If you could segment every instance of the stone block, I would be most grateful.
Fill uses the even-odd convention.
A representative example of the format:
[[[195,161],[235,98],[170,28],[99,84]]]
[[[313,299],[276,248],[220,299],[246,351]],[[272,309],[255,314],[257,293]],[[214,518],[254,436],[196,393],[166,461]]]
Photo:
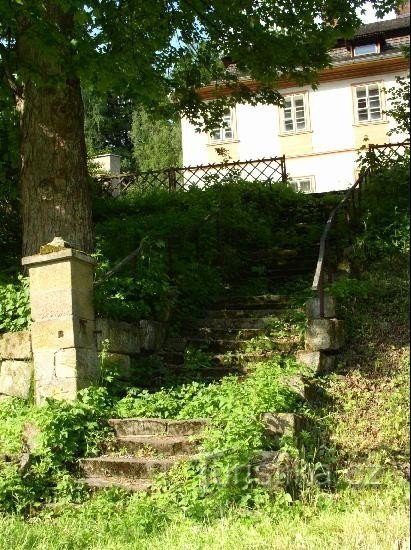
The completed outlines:
[[[140,320],[141,338],[141,349],[148,351],[157,351],[161,349],[165,340],[166,332],[166,327],[164,323],[148,320]]]
[[[42,403],[47,398],[66,400],[71,401],[76,399],[78,391],[84,387],[80,382],[78,378],[66,378],[63,383],[61,379],[56,379],[45,382],[37,382],[35,386],[35,397],[36,403]]]
[[[37,350],[55,348],[55,349],[76,347],[93,349],[94,345],[94,331],[95,325],[93,321],[71,316],[70,317],[34,322],[31,327],[33,348]]]
[[[28,266],[30,281],[30,298],[32,314],[32,318],[36,321],[59,318],[69,315],[76,315],[85,319],[94,319],[93,300],[93,268],[95,260],[82,252],[66,248],[60,251],[23,258],[22,264]]]
[[[34,350],[34,365],[35,395],[37,403],[47,397],[54,398],[62,398],[75,399],[78,390],[89,385],[98,379],[99,372],[97,352],[94,350],[78,348],[69,348],[60,350],[48,349]]]
[[[59,289],[39,291],[32,286],[30,288],[31,295],[30,296],[31,314],[33,321],[42,321],[63,318],[69,316],[74,315],[80,318],[90,320],[94,319],[94,312],[92,300],[92,290]]]
[[[104,372],[115,372],[120,379],[127,380],[131,379],[131,360],[129,355],[114,353],[100,353],[99,356],[102,373],[104,376]]]
[[[306,397],[305,389],[306,385],[304,378],[300,375],[296,374],[297,375],[281,376],[279,382],[283,384],[298,395],[303,399],[307,398]]]
[[[33,371],[33,366],[31,362],[27,361],[7,360],[9,361],[2,361],[0,365],[0,394],[19,397],[25,399],[29,397]]]
[[[280,451],[262,451],[252,464],[252,473],[258,484],[264,487],[271,492],[275,492],[290,485],[292,482],[294,475],[293,460],[288,453]]]
[[[319,351],[307,351],[301,350],[296,352],[296,358],[297,362],[308,367],[312,375],[319,375],[330,372],[334,369],[335,363],[335,355],[328,355],[323,352]]]
[[[308,324],[305,335],[305,347],[307,351],[313,351],[330,350],[335,351],[341,348],[344,342],[344,326],[343,321],[335,319],[312,319]]]
[[[55,354],[54,365],[55,363],[55,375],[57,379],[77,377],[84,379],[89,379],[90,383],[96,380],[98,373],[98,360],[97,351],[90,349],[72,348],[58,350]]]
[[[306,306],[306,312],[308,319],[320,319],[320,301],[318,297],[314,297],[307,301]],[[336,318],[336,305],[334,297],[325,294],[324,299],[324,318]]]
[[[107,340],[108,342],[108,346],[107,350],[111,353],[134,354],[139,354],[141,345],[140,341],[140,337],[141,332],[138,326],[124,322],[107,319],[96,319],[95,325],[96,343],[98,351],[103,350],[103,342]]]
[[[274,444],[279,445],[281,437],[296,437],[303,428],[304,426],[304,420],[301,416],[291,413],[264,413],[262,416],[262,420],[264,427],[265,436]]]
[[[31,359],[32,354],[31,351],[31,337],[29,331],[23,331],[21,332],[13,332],[0,334],[0,359],[14,359],[27,360]]]

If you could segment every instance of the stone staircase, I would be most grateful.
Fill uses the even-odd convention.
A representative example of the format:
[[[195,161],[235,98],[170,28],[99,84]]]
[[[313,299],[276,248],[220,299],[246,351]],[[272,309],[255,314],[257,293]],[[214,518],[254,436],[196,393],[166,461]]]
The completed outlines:
[[[200,460],[199,448],[202,438],[202,433],[208,422],[208,419],[171,420],[156,418],[109,419],[109,424],[114,429],[115,437],[112,451],[108,454],[93,458],[84,458],[79,461],[79,470],[82,477],[78,481],[85,484],[92,490],[111,488],[119,488],[134,492],[150,492],[156,474],[167,472],[179,462]],[[282,436],[297,437],[301,430],[306,428],[307,423],[303,417],[290,413],[264,413],[262,419],[265,429],[265,436],[271,443],[271,451],[260,451],[252,465],[255,478],[263,485],[269,486],[273,475],[279,472],[284,474],[284,464],[290,461],[288,455],[280,450]]]
[[[109,420],[109,425],[113,428],[115,436],[110,453],[96,458],[85,458],[80,460],[79,465],[80,473],[83,477],[79,480],[93,489],[117,487],[133,491],[148,491],[156,474],[170,470],[176,463],[185,460],[195,460],[198,447],[201,440],[201,433],[207,423],[207,419],[173,420],[168,420],[157,418],[127,418]]]
[[[211,364],[200,371],[205,379],[220,378],[230,373],[245,374],[250,363],[260,361],[279,353],[291,353],[297,350],[300,345],[300,334],[293,327],[290,318],[302,310],[294,306],[287,295],[267,294],[247,297],[235,296],[223,300],[205,312],[203,317],[194,320],[184,328],[183,336],[168,338],[160,355],[167,370],[172,371],[176,374],[183,372],[186,348],[201,349],[209,354]],[[279,325],[287,328],[278,330]]]
[[[193,319],[184,326],[179,337],[169,337],[159,355],[168,374],[179,375],[184,373],[185,352],[188,348],[205,351],[209,358],[207,365],[198,372],[202,380],[209,381],[219,379],[228,374],[246,376],[250,364],[267,359],[279,353],[292,354],[302,347],[301,336],[293,325],[292,318],[301,311],[291,296],[284,293],[269,292],[264,294],[245,295],[231,285],[230,292],[204,312],[200,318]],[[99,457],[80,460],[79,467],[83,482],[93,489],[117,487],[133,491],[149,491],[156,473],[166,472],[180,461],[198,460],[198,448],[208,419],[170,420],[155,418],[110,419],[109,423],[114,431],[115,437],[108,454]],[[318,248],[312,247],[304,251],[279,249],[256,252],[251,264],[263,262],[267,273],[273,278],[274,289],[282,281],[294,281],[313,272]],[[269,429],[273,440],[278,441],[291,425],[294,436],[298,422],[295,415],[269,414]],[[281,451],[271,451],[265,454],[265,464],[261,471],[275,467],[275,454]],[[290,387],[300,394],[304,394],[304,385],[300,376],[297,381],[290,381]],[[156,389],[164,383],[160,375],[154,381],[147,381],[147,388]],[[251,272],[239,274],[239,278],[249,279],[253,276]]]

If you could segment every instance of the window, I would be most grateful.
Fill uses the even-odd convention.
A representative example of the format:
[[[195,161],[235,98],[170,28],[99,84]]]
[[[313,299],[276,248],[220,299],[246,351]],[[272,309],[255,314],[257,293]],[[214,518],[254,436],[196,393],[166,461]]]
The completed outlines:
[[[292,178],[289,184],[290,188],[291,187],[296,191],[306,193],[310,193],[315,191],[315,180],[314,176],[309,176],[305,177]]]
[[[306,101],[306,94],[293,94],[284,97],[283,122],[282,126],[285,133],[296,133],[296,132],[308,130],[308,116]]]
[[[221,126],[212,130],[210,135],[210,139],[212,143],[218,142],[229,141],[233,140],[235,136],[235,132],[234,111],[229,109],[223,117]]]
[[[380,87],[378,83],[370,84],[355,87],[356,109],[356,116],[359,123],[382,120],[381,95]]]
[[[378,47],[376,43],[371,43],[373,44],[367,44],[363,45],[355,46],[353,50],[353,55],[354,57],[371,54],[376,53],[378,53]]]

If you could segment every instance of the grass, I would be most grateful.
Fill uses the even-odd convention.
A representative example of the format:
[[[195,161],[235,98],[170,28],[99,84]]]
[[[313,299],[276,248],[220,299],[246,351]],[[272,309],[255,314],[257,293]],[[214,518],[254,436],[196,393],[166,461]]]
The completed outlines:
[[[400,256],[377,261],[361,277],[359,281],[349,280],[336,285],[347,326],[349,342],[339,362],[339,372],[328,379],[327,390],[333,402],[330,412],[330,430],[343,467],[348,468],[350,464],[366,461],[404,470],[409,462],[409,379],[408,267],[407,261]]]
[[[22,550],[36,549],[73,550],[86,548],[96,550],[132,549],[149,550],[171,548],[177,550],[224,549],[235,548],[247,550],[252,549],[349,549],[383,549],[407,548],[408,526],[408,512],[407,485],[399,480],[396,485],[382,489],[377,492],[368,489],[356,492],[347,491],[336,494],[322,495],[315,505],[290,507],[272,506],[255,513],[231,510],[213,522],[197,522],[180,516],[171,522],[165,522],[160,516],[154,524],[137,514],[132,500],[125,507],[123,501],[110,500],[102,495],[77,508],[65,508],[58,517],[36,517],[28,523],[17,517],[5,517],[0,520],[0,549],[18,548]]]

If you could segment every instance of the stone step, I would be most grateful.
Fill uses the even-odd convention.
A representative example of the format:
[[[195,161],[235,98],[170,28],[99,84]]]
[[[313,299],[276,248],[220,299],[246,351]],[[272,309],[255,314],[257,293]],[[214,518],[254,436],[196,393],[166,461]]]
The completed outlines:
[[[235,365],[223,365],[206,367],[190,372],[190,370],[184,368],[183,364],[174,364],[168,363],[165,367],[176,375],[184,375],[188,378],[197,378],[197,375],[201,375],[201,381],[208,382],[218,381],[229,375],[235,375],[239,377],[244,377],[247,373],[247,368],[239,364]]]
[[[149,492],[153,481],[149,479],[128,479],[121,477],[85,477],[77,480],[79,483],[87,485],[92,491],[97,491],[102,489],[119,488],[127,491],[136,492]]]
[[[187,454],[194,454],[197,450],[200,441],[192,439],[187,436],[163,436],[141,435],[135,435],[133,436],[121,436],[116,439],[115,447],[119,450],[124,450],[131,454],[134,454],[143,451],[154,451],[164,456],[180,455]]]
[[[257,318],[274,316],[277,317],[281,317],[285,315],[290,311],[290,307],[285,308],[283,304],[278,304],[279,307],[273,308],[264,308],[254,309],[250,308],[246,309],[233,308],[217,309],[210,309],[204,312],[205,313],[204,318],[222,318],[226,319],[249,318]]]
[[[232,352],[244,350],[250,347],[250,340],[241,340],[223,339],[209,340],[202,338],[192,338],[189,343],[216,353],[233,351]],[[283,339],[270,339],[267,343],[266,349],[271,350],[275,349],[285,352],[290,352],[295,350],[300,340],[296,338],[285,338]]]
[[[281,350],[277,351],[251,352],[248,353],[243,352],[224,354],[215,354],[210,357],[210,362],[216,366],[224,366],[237,364],[242,365],[247,363],[263,361],[281,353]],[[184,362],[184,352],[174,351],[169,351],[163,354],[163,359],[166,364],[181,368]]]
[[[255,259],[274,259],[289,260],[301,258],[311,258],[317,254],[318,255],[319,243],[309,243],[306,247],[302,248],[277,248],[259,249],[249,254],[250,258]]]
[[[267,328],[263,326],[262,328],[221,328],[203,327],[198,327],[187,330],[187,344],[192,344],[198,339],[205,339],[209,342],[214,340],[225,339],[240,339],[245,340],[254,338],[267,333]]]
[[[209,308],[209,310],[225,308],[226,309],[248,309],[273,308],[282,307],[289,304],[289,297],[285,295],[271,294],[262,294],[264,295],[248,296],[234,295],[223,298],[214,304],[214,308]]]
[[[166,350],[179,351],[183,352],[187,346],[188,341],[187,338],[183,337],[168,337],[165,343],[162,351]]]
[[[207,419],[174,420],[170,420],[155,418],[125,418],[123,419],[111,419],[107,422],[114,430],[117,437],[129,436],[148,435],[188,436],[196,435],[201,433],[207,424]]]
[[[260,317],[256,318],[250,317],[246,318],[242,317],[243,318],[208,318],[198,319],[192,322],[192,327],[203,330],[212,329],[237,331],[243,329],[261,329],[266,328],[273,319],[273,317]]]
[[[87,478],[104,477],[104,478],[111,477],[133,479],[152,479],[156,474],[168,471],[179,461],[183,459],[187,459],[187,455],[162,458],[155,457],[151,458],[146,458],[128,457],[124,456],[120,457],[116,456],[107,455],[93,458],[80,459],[79,464],[80,470],[82,475]]]
[[[301,277],[311,273],[314,277],[314,272],[316,264],[314,260],[311,264],[307,265],[300,265],[281,267],[269,267],[264,271],[263,276],[268,278],[272,280],[285,280],[291,278]],[[249,276],[250,269],[248,267],[241,271],[240,276]]]

